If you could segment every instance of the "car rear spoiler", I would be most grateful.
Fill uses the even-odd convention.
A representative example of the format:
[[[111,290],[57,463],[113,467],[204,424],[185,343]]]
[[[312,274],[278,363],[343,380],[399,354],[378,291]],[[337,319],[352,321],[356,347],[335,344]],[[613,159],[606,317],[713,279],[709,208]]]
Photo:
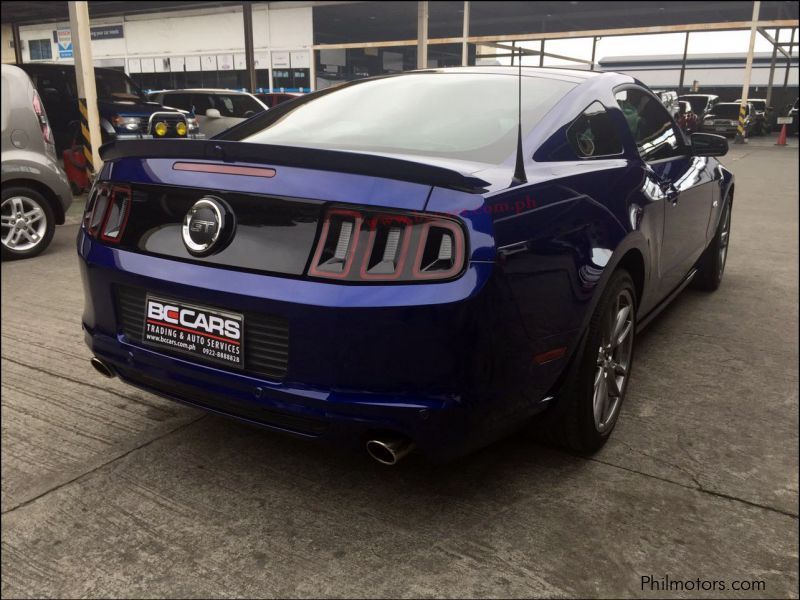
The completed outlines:
[[[105,162],[125,158],[161,158],[194,159],[279,165],[367,175],[454,189],[474,193],[482,193],[490,184],[484,180],[450,169],[424,163],[370,154],[342,151],[215,140],[165,139],[115,140],[101,146],[100,155]]]

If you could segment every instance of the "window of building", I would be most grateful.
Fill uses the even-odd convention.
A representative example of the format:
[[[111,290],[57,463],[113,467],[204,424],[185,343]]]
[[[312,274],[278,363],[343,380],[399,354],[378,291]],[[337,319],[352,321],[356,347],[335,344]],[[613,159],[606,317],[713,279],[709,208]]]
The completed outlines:
[[[615,127],[607,111],[599,102],[594,102],[579,116],[567,130],[567,138],[573,150],[578,157],[585,158],[608,156],[621,154],[623,150],[621,142]]]
[[[28,41],[30,57],[31,60],[39,60],[52,59],[52,47],[50,39],[41,39],[39,40],[30,40]]]
[[[685,154],[681,137],[675,129],[670,114],[658,99],[641,90],[635,89],[627,89],[616,93],[616,99],[635,141],[640,154],[645,161],[652,161],[664,159]]]

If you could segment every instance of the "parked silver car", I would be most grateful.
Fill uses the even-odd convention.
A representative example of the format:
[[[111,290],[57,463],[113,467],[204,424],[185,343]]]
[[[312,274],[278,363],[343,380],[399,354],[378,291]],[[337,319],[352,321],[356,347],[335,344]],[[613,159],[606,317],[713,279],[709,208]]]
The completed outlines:
[[[165,106],[192,112],[196,115],[201,131],[206,137],[212,137],[252,116],[268,109],[266,105],[249,93],[223,89],[185,89],[183,90],[167,90],[149,93],[148,98]]]
[[[72,194],[66,175],[58,164],[52,132],[43,104],[29,76],[16,66],[2,64],[2,195],[1,212],[2,216],[0,236],[3,259],[28,258],[39,254],[51,243],[56,224],[64,224],[66,212],[72,202]]]

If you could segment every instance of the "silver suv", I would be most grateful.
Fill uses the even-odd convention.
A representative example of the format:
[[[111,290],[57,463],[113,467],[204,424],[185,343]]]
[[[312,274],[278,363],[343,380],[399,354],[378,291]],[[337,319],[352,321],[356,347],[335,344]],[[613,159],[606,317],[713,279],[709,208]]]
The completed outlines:
[[[72,202],[72,195],[67,178],[58,163],[51,128],[41,100],[28,75],[16,66],[2,64],[2,191],[0,239],[3,259],[28,258],[39,254],[51,243],[56,224],[64,224],[66,212]]]

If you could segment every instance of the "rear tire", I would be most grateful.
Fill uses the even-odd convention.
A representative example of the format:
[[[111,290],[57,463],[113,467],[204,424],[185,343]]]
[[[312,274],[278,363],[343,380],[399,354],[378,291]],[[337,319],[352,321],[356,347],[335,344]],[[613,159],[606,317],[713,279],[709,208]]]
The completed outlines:
[[[7,260],[30,258],[42,253],[49,245],[53,237],[55,228],[55,217],[49,202],[37,191],[27,187],[13,186],[2,190],[2,201],[1,205],[2,223],[0,230],[0,246],[2,250],[2,259]]]
[[[579,453],[593,453],[600,449],[609,438],[617,422],[632,370],[636,324],[636,294],[633,280],[627,271],[620,269],[613,274],[594,312],[587,331],[585,342],[568,373],[554,405],[535,425],[537,433],[545,440]]]
[[[692,286],[697,289],[708,291],[714,291],[720,287],[727,258],[728,248],[730,237],[730,231],[732,208],[731,198],[727,196],[722,213],[714,238],[703,253],[697,263],[698,272],[692,281]]]

